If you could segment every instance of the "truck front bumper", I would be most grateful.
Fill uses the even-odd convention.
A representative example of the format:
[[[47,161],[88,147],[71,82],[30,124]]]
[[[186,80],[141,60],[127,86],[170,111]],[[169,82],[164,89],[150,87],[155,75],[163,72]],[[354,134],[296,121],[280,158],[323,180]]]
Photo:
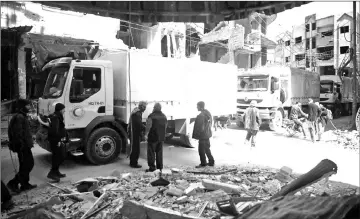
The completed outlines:
[[[259,108],[259,112],[262,123],[268,124],[270,120],[274,118],[275,116],[275,111],[268,108]],[[242,107],[238,107],[237,116],[237,121],[243,122],[244,120],[244,115],[246,108],[245,109]]]

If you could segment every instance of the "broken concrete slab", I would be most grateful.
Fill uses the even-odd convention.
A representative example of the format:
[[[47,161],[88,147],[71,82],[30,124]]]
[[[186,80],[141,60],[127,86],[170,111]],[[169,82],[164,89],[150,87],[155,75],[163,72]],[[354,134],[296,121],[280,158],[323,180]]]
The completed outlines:
[[[149,197],[152,197],[160,190],[156,187],[147,187],[145,193],[149,199]]]
[[[208,192],[200,194],[197,196],[200,200],[205,201],[209,201],[216,202],[224,200],[226,200],[230,199],[230,197],[227,193],[222,190],[215,190],[217,191]]]
[[[244,189],[242,187],[235,185],[233,185],[225,183],[218,182],[211,180],[204,179],[203,181],[202,179],[202,183],[205,188],[209,190],[222,190],[228,193],[242,193],[240,192]]]
[[[198,192],[196,191],[200,191],[206,188],[201,184],[203,183],[191,183],[188,188],[184,190],[184,193],[188,196],[192,196],[196,194]]]
[[[183,214],[179,212],[168,209],[160,208],[161,207],[156,207],[144,204],[144,205],[134,201],[125,201],[123,206],[120,211],[122,215],[130,219],[160,219],[158,218],[165,219],[198,219],[198,217],[191,216]]]
[[[170,187],[169,190],[167,190],[166,194],[168,195],[180,197],[181,196],[184,194],[183,190],[179,189],[175,187]]]

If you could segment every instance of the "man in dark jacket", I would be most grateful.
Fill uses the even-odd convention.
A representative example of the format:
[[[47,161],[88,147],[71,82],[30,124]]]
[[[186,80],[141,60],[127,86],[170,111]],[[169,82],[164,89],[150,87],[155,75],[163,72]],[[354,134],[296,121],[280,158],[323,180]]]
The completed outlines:
[[[300,102],[296,102],[296,104],[292,106],[290,115],[290,119],[294,121],[294,123],[298,125],[302,131],[303,133],[304,138],[306,138],[305,129],[304,131],[303,123],[298,119],[302,117],[303,117],[307,118],[307,114],[304,113],[301,108],[301,104]]]
[[[261,125],[261,120],[258,108],[256,108],[256,106],[257,102],[254,100],[250,102],[250,106],[246,109],[244,116],[244,121],[245,129],[247,129],[247,133],[245,141],[245,145],[251,138],[251,147],[255,147],[256,140],[256,136],[258,132]]]
[[[64,117],[63,117],[65,110],[65,106],[61,103],[57,103],[55,106],[55,111],[50,117],[50,125],[48,134],[48,138],[50,145],[52,153],[52,166],[50,171],[47,176],[50,179],[54,180],[55,182],[59,182],[61,177],[62,178],[67,176],[64,174],[60,173],[59,168],[61,164],[62,164],[64,160],[64,156],[65,144],[67,140],[67,133],[65,128]]]
[[[146,172],[153,172],[157,169],[163,170],[163,143],[165,139],[166,130],[167,124],[167,120],[166,116],[162,113],[161,108],[161,103],[155,103],[152,113],[148,116],[145,134],[145,138],[147,138],[148,145],[147,152],[147,156],[149,169],[146,170]],[[156,160],[156,169],[155,168],[155,158]]]
[[[319,134],[318,127],[318,120],[320,116],[321,112],[319,107],[314,103],[312,99],[309,99],[309,107],[308,122],[308,126],[312,142],[314,143],[315,141],[315,135],[317,135]]]
[[[210,166],[214,166],[215,162],[210,149],[210,140],[209,140],[212,136],[211,128],[212,122],[212,117],[209,111],[205,109],[205,102],[201,101],[197,103],[197,108],[200,113],[196,118],[194,126],[192,138],[199,140],[199,144],[198,149],[201,163],[195,168],[200,168],[204,167],[208,165]],[[209,162],[208,164],[206,161],[206,157],[208,158]]]
[[[129,123],[128,127],[128,131],[130,139],[130,166],[134,168],[141,168],[142,166],[138,164],[138,161],[140,153],[140,142],[142,138],[143,134],[145,130],[145,126],[142,122],[142,114],[146,109],[147,103],[143,101],[140,101],[138,107],[134,109],[132,113],[131,114]]]
[[[29,112],[30,108],[30,101],[22,99],[19,99],[17,103],[17,115],[13,116],[10,122],[8,130],[9,142],[10,142],[9,149],[12,151],[17,153],[19,162],[19,170],[14,179],[10,180],[7,185],[10,190],[15,193],[19,193],[21,189],[21,191],[28,190],[36,188],[36,185],[32,185],[28,182],[30,181],[29,175],[32,170],[34,166],[34,160],[33,155],[31,149],[33,146],[33,141],[29,123],[27,116]],[[20,190],[19,189],[19,184],[21,185]]]

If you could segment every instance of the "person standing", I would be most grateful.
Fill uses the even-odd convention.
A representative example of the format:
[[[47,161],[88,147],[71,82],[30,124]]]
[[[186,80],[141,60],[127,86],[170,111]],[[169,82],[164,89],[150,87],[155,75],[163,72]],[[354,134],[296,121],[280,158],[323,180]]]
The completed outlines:
[[[298,119],[302,117],[303,117],[307,118],[307,114],[304,113],[301,108],[301,104],[300,102],[296,102],[296,104],[292,106],[290,115],[290,119],[294,121],[294,123],[298,125],[301,129],[303,133],[304,138],[306,138],[305,129],[304,131],[303,123]]]
[[[317,124],[318,124],[318,130],[319,142],[321,139],[321,135],[324,133],[325,129],[326,126],[329,120],[328,110],[321,104],[318,103],[320,102],[316,102],[316,105],[319,107],[320,111],[320,112]]]
[[[309,107],[308,122],[308,126],[312,142],[315,143],[315,135],[319,135],[318,122],[319,117],[321,112],[320,113],[320,108],[315,104],[311,98],[309,100]]]
[[[140,142],[142,138],[143,134],[145,130],[145,126],[142,122],[142,114],[146,109],[147,103],[143,101],[139,101],[139,106],[135,108],[132,112],[130,116],[130,119],[128,127],[128,131],[130,139],[130,150],[129,154],[130,158],[130,166],[134,168],[141,168],[142,166],[138,164],[138,161],[140,153]]]
[[[55,181],[55,182],[59,182],[61,177],[62,178],[67,176],[59,171],[59,166],[63,163],[65,156],[65,145],[68,139],[67,133],[65,127],[64,119],[65,107],[62,103],[57,103],[55,106],[55,111],[50,117],[50,123],[49,127],[48,138],[50,146],[52,153],[52,166],[50,171],[46,177]]]
[[[20,99],[17,102],[17,115],[13,116],[10,122],[8,130],[9,142],[10,143],[9,148],[13,152],[17,153],[19,162],[19,168],[18,172],[13,179],[9,181],[7,185],[10,190],[15,193],[19,193],[22,191],[29,190],[37,187],[37,185],[33,185],[29,183],[30,179],[30,173],[34,166],[34,160],[33,155],[31,149],[33,146],[33,140],[27,115],[30,110],[30,100]],[[19,184],[21,185],[19,190]]]
[[[257,101],[253,100],[250,102],[250,106],[246,109],[244,116],[244,121],[245,129],[247,129],[247,133],[245,141],[245,144],[250,141],[250,137],[251,139],[251,147],[255,147],[256,141],[256,137],[259,130],[261,124],[261,120],[258,108],[256,108]]]
[[[145,138],[148,142],[147,155],[149,169],[146,170],[146,172],[152,172],[157,169],[162,170],[163,168],[163,142],[165,141],[165,137],[167,124],[167,117],[162,113],[161,108],[162,108],[160,103],[155,103],[152,113],[148,117],[146,125]],[[155,166],[155,159],[156,161],[156,169]]]
[[[200,113],[196,118],[194,126],[192,138],[199,140],[198,151],[199,151],[200,161],[200,165],[196,166],[196,168],[200,168],[204,167],[208,165],[210,166],[214,166],[215,162],[210,149],[210,140],[209,140],[212,136],[211,128],[212,122],[212,117],[209,111],[205,109],[205,102],[201,101],[197,103],[197,108]],[[206,157],[208,158],[209,162],[208,164],[206,161]]]

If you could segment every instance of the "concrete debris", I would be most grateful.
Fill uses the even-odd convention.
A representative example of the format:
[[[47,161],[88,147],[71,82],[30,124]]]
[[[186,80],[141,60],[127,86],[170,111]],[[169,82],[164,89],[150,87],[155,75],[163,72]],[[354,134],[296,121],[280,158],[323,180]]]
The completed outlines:
[[[256,200],[266,200],[279,191],[282,184],[275,177],[278,172],[264,168],[255,170],[238,167],[238,171],[217,175],[216,170],[223,172],[234,167],[225,167],[212,167],[213,174],[188,173],[193,170],[187,167],[167,171],[162,176],[171,183],[167,186],[154,187],[149,184],[158,177],[156,173],[134,172],[128,173],[112,172],[111,176],[88,178],[72,184],[68,182],[60,182],[54,188],[47,185],[28,191],[29,203],[24,195],[14,196],[15,206],[14,211],[31,208],[35,204],[43,203],[51,197],[59,197],[61,202],[52,203],[51,207],[42,211],[58,213],[66,218],[78,219],[82,218],[109,219],[167,218],[172,219],[177,218],[181,219],[196,218],[200,213],[202,218],[213,218],[219,215],[216,202],[239,198],[243,200],[235,205],[239,212],[245,211],[253,206]],[[323,186],[323,182],[321,181],[303,189],[296,195],[311,196],[319,196],[324,193],[337,195],[359,193],[360,191],[357,187],[351,190],[346,187],[346,192],[340,194],[341,189],[331,182],[329,188]],[[75,191],[78,184],[92,182],[97,184],[98,188],[94,192],[79,193]],[[71,195],[78,197],[81,201],[72,199],[64,191],[71,191]],[[7,218],[11,212],[5,212],[1,218]],[[205,202],[208,203],[204,209]]]
[[[283,166],[277,174],[276,174],[275,178],[279,180],[280,182],[287,183],[292,180],[291,176],[292,172],[292,169],[288,167],[284,166],[284,168]]]
[[[217,182],[212,180],[204,179],[202,182],[203,185],[206,189],[211,190],[217,190],[221,189],[225,191],[225,192],[232,193],[241,193],[242,189],[242,187],[235,185],[233,185],[226,183]]]
[[[359,136],[359,132],[355,130],[351,131],[351,132],[347,130],[332,130],[330,131],[324,132],[322,135],[322,140],[326,142],[329,142],[334,143],[338,146],[342,147],[345,149],[352,150],[357,153],[359,154],[359,140],[360,140]]]

